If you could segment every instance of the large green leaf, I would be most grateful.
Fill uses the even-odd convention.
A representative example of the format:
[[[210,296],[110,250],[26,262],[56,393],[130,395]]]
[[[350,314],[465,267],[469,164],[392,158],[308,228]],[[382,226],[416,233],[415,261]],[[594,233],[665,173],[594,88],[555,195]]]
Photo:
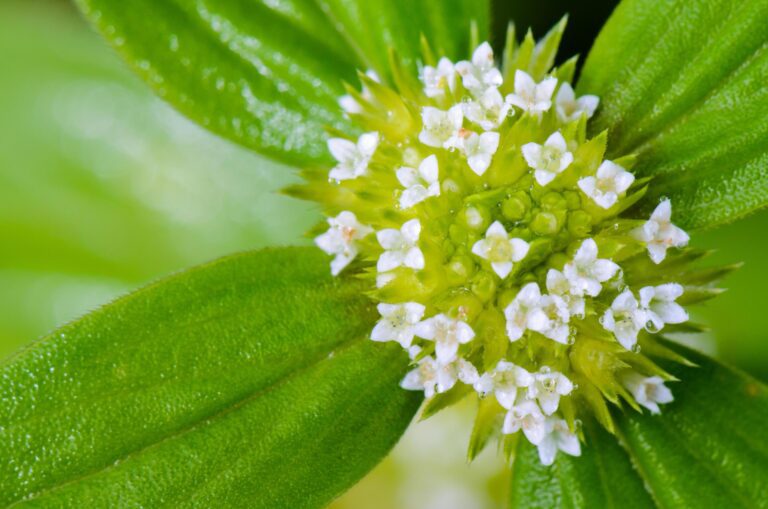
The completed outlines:
[[[397,387],[408,362],[402,351],[365,340],[373,318],[372,306],[360,295],[360,283],[330,278],[326,257],[309,248],[293,248],[241,254],[185,272],[121,299],[61,329],[17,355],[0,368],[0,504],[41,504],[62,507],[148,506],[195,507],[321,507],[361,477],[392,447],[416,411],[422,397]]]
[[[640,209],[645,212],[653,207],[661,195],[673,198],[676,222],[690,228],[714,226],[737,218],[768,204],[768,89],[765,85],[768,67],[768,0],[623,0],[598,38],[586,62],[579,84],[582,93],[595,93],[601,96],[602,104],[591,126],[595,132],[609,127],[609,157],[634,151],[640,156],[636,171],[639,175],[656,177]]]
[[[297,179],[285,168],[219,138],[188,121],[157,98],[135,77],[69,5],[8,0],[0,3],[0,236],[0,359],[22,344],[156,277],[230,253],[278,244],[294,244],[317,218],[317,213],[304,203],[273,192]]]
[[[420,32],[455,57],[460,55],[461,43],[467,43],[471,18],[478,19],[485,37],[488,20],[488,1],[463,0],[418,2],[407,0],[289,0],[278,2],[263,0],[133,0],[129,6],[119,0],[76,0],[86,14],[159,95],[208,128],[239,143],[289,163],[301,164],[327,160],[324,127],[350,128],[336,102],[343,93],[342,80],[356,84],[355,70],[372,68],[386,78],[388,49],[395,48],[411,62],[419,49]]]
[[[682,381],[673,385],[675,402],[664,406],[662,415],[638,414],[630,409],[617,417],[620,438],[626,449],[619,446],[618,439],[590,422],[585,428],[587,442],[582,449],[582,456],[577,458],[560,455],[550,469],[540,466],[535,448],[527,444],[520,445],[514,468],[511,495],[512,508],[562,508],[620,507],[707,508],[737,507],[750,508],[768,507],[768,437],[764,432],[768,416],[768,389],[758,381],[685,348],[683,353],[700,367],[665,366]]]

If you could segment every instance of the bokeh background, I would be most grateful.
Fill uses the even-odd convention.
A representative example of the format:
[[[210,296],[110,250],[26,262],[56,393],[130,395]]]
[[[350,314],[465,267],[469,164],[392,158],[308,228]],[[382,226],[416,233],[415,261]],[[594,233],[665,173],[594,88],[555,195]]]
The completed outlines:
[[[90,29],[66,0],[0,0],[0,287],[0,358],[97,306],[163,275],[225,254],[272,245],[307,243],[302,234],[319,216],[311,206],[274,192],[296,179],[291,170],[224,141],[194,125],[153,96]],[[464,460],[473,409],[469,402],[412,427],[390,457],[332,508],[472,509],[499,506],[508,480],[501,456],[491,447],[470,468]],[[745,266],[723,282],[730,291],[696,311],[696,319],[712,327],[709,333],[681,339],[768,382],[768,303],[764,291],[768,278],[768,214],[764,211],[734,224],[694,235],[694,244],[718,250],[710,257],[713,263],[745,262]],[[562,55],[584,54],[615,2],[604,0],[581,5],[567,0],[538,0],[534,2],[495,2],[495,32],[500,35],[511,17],[519,27],[531,26],[538,37],[567,10],[571,16]]]

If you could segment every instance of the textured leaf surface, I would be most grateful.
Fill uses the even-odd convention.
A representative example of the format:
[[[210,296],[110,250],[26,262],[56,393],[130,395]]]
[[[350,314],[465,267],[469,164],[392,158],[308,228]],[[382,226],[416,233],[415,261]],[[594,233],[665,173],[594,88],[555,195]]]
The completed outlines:
[[[601,96],[601,106],[590,127],[596,132],[610,128],[609,157],[636,151],[640,157],[635,170],[639,175],[656,177],[640,208],[647,213],[663,194],[673,199],[676,222],[687,228],[712,226],[733,220],[768,204],[768,89],[765,85],[768,69],[768,0],[675,0],[671,1],[625,0],[620,4],[599,36],[586,62],[579,84],[582,93],[595,93]]]
[[[582,456],[576,458],[559,453],[554,465],[546,467],[541,464],[536,448],[524,439],[519,440],[512,476],[510,507],[518,509],[541,509],[566,508],[570,509],[593,508],[642,509],[655,507],[651,497],[644,488],[642,480],[634,469],[626,452],[619,444],[617,439],[591,420],[585,428],[587,443],[582,445]]]
[[[416,411],[420,397],[397,386],[408,364],[402,351],[366,341],[373,309],[360,295],[358,284],[330,278],[326,258],[312,249],[295,248],[238,255],[175,276],[122,299],[62,329],[16,356],[0,368],[0,502],[65,507],[145,506],[198,507],[320,507],[355,482],[391,448]]]
[[[682,381],[671,385],[675,398],[674,402],[664,406],[662,415],[638,414],[630,409],[616,418],[620,438],[627,450],[618,445],[618,439],[590,423],[585,430],[587,442],[582,448],[582,456],[576,459],[559,453],[554,466],[548,469],[539,464],[536,449],[522,439],[514,466],[510,506],[517,508],[661,507],[666,508],[713,508],[732,507],[755,508],[768,507],[768,436],[763,432],[768,421],[768,389],[758,381],[685,348],[684,355],[698,364],[696,368],[670,364],[665,367]]]
[[[129,6],[118,0],[77,0],[83,11],[161,97],[210,129],[241,144],[289,163],[302,164],[328,159],[324,141],[326,126],[350,130],[336,102],[343,93],[342,80],[357,84],[355,70],[371,68],[386,78],[388,50],[395,47],[410,62],[416,57],[421,32],[455,58],[468,46],[470,19],[477,19],[484,35],[488,21],[488,1],[465,0],[414,2],[407,0],[289,0],[278,2],[263,0],[133,0]]]

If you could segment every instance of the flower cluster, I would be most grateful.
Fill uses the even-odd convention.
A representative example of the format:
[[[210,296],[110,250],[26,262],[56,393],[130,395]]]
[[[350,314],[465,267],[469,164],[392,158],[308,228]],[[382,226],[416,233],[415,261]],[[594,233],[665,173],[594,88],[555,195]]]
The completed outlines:
[[[538,448],[542,463],[550,465],[558,452],[580,455],[578,424],[589,410],[609,430],[613,422],[604,401],[644,407],[655,413],[673,398],[664,382],[673,379],[650,358],[675,356],[655,334],[679,329],[689,316],[681,304],[703,299],[706,281],[687,265],[701,254],[686,247],[689,235],[671,223],[671,202],[663,198],[647,220],[633,217],[632,208],[644,195],[648,184],[631,173],[633,156],[606,159],[607,132],[588,139],[587,126],[600,101],[594,95],[577,96],[570,84],[576,61],[550,70],[553,57],[546,40],[535,47],[530,35],[520,44],[509,41],[500,70],[488,42],[477,46],[470,61],[452,62],[444,57],[435,63],[426,50],[418,82],[396,65],[392,70],[395,87],[384,85],[375,73],[361,74],[362,92],[351,88],[340,104],[362,132],[357,138],[333,137],[327,144],[336,164],[332,169],[306,169],[307,184],[292,189],[293,194],[320,202],[328,216],[327,230],[315,238],[316,244],[332,257],[331,273],[352,272],[369,280],[380,317],[370,335],[374,341],[399,343],[409,354],[413,367],[400,384],[406,389],[422,391],[435,409],[470,393],[478,394],[482,408],[476,429],[478,436],[500,421],[502,435],[521,433]],[[562,24],[547,36],[550,41],[562,31]]]

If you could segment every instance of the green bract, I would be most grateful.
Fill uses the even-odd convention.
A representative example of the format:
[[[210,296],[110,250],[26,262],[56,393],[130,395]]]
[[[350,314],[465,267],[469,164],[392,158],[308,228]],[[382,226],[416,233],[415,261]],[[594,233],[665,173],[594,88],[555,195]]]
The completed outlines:
[[[677,303],[688,305],[718,293],[710,284],[733,268],[695,269],[704,252],[672,249],[659,265],[645,252],[649,240],[635,234],[669,197],[679,226],[694,228],[722,224],[766,205],[766,0],[624,1],[608,23],[582,69],[576,96],[595,93],[602,101],[595,114],[564,120],[547,108],[523,114],[520,100],[468,114],[463,109],[472,87],[457,76],[452,90],[438,58],[467,59],[480,41],[488,39],[489,3],[466,1],[151,1],[79,0],[84,12],[158,94],[210,129],[238,143],[300,168],[310,184],[291,191],[323,204],[342,240],[358,240],[357,252],[340,250],[333,280],[318,249],[271,250],[233,257],[165,279],[64,327],[3,363],[0,369],[0,500],[6,505],[74,507],[124,506],[321,507],[355,482],[387,452],[415,414],[422,397],[397,386],[421,384],[421,371],[406,377],[408,360],[398,347],[367,341],[378,325],[374,305],[421,304],[427,320],[442,313],[461,344],[465,380],[422,407],[427,416],[465,395],[502,359],[511,359],[529,375],[568,372],[559,402],[563,420],[552,424],[564,440],[558,447],[574,454],[573,432],[584,435],[583,456],[558,455],[549,468],[525,441],[508,438],[503,446],[513,462],[512,507],[692,507],[765,507],[768,449],[763,429],[768,407],[764,385],[640,331],[638,353],[606,334],[606,314],[620,295],[675,281],[685,288]],[[526,285],[546,286],[549,269],[564,272],[585,248],[622,269],[623,280],[605,278],[597,296],[589,295],[577,334],[563,337],[543,327],[511,343],[506,310]],[[502,64],[503,94],[514,93],[515,70],[524,70],[537,85],[550,73],[562,24],[537,46],[529,35],[518,46],[511,30]],[[422,131],[422,105],[446,111],[457,102],[473,124],[505,122],[502,129],[462,124],[453,145],[427,152],[413,141]],[[647,391],[674,377],[675,398],[658,417],[634,412],[638,396],[623,380],[628,371],[659,376]],[[634,176],[606,209],[578,181],[596,174],[605,157]],[[496,397],[482,398],[468,454],[473,457],[498,430],[506,410]],[[326,147],[328,137],[359,141],[356,153],[327,180],[332,161]],[[521,150],[528,143],[540,144],[540,170],[557,175],[541,185]],[[416,363],[429,357],[439,323],[421,327]],[[395,275],[377,286],[373,268],[386,250]],[[378,308],[395,323],[414,320],[421,308]],[[425,99],[418,78],[431,66],[434,89],[445,93]],[[561,85],[574,77],[575,59],[551,71]],[[450,183],[433,187],[430,155]],[[345,177],[369,166],[372,187]],[[390,231],[381,239],[340,213],[353,211],[361,226]],[[414,218],[426,242],[410,243],[416,228],[399,229]],[[698,326],[665,321],[665,331],[695,330]],[[482,143],[469,133],[499,132],[498,145],[487,135]],[[497,220],[507,236],[527,244],[502,243]],[[365,89],[354,89],[358,70]],[[561,168],[565,151],[574,159]]]

